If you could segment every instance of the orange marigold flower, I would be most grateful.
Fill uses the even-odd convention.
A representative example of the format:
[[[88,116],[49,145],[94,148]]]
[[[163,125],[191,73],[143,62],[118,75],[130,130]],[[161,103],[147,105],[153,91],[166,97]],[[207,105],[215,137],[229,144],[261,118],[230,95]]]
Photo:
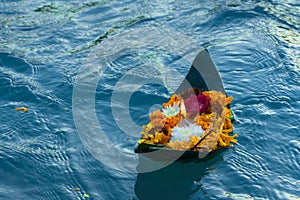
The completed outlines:
[[[200,115],[199,115],[194,118],[194,123],[195,121],[196,125],[201,126],[203,130],[205,130],[210,126],[211,122],[210,123],[211,119],[211,115],[213,114],[209,114],[204,113]]]
[[[166,125],[169,125],[170,128],[174,128],[181,119],[181,116],[180,115],[176,115],[178,116],[168,117],[166,119]]]
[[[149,117],[151,122],[151,123],[154,127],[161,128],[163,127],[166,121],[165,117],[161,111],[159,110],[155,111],[152,115],[151,113]]]
[[[230,96],[226,98],[226,105],[230,104],[232,102],[233,98],[234,97]]]
[[[155,111],[152,115],[151,113],[149,117],[151,121],[158,118],[161,119],[165,118],[164,117],[164,114],[159,110]]]
[[[173,94],[168,102],[163,104],[163,107],[166,107],[170,105],[171,106],[175,105],[174,104],[174,103],[179,105],[180,101],[180,98],[175,94]]]

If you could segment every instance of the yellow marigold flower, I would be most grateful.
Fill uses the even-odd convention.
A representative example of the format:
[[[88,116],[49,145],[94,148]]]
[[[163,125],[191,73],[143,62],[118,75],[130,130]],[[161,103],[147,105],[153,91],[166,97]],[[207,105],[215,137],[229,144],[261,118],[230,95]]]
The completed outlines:
[[[138,142],[138,144],[141,144],[145,142],[145,139],[140,139]]]
[[[175,150],[186,150],[190,148],[190,141],[176,141],[174,142],[172,141],[168,143],[167,146],[168,146]]]
[[[222,140],[224,139],[220,138],[218,140],[218,145],[222,147],[226,147],[228,145]]]
[[[224,142],[226,144],[223,146],[231,146],[231,143],[237,143],[237,140],[234,139],[239,136],[236,134],[232,136],[231,136],[221,133],[220,136],[221,140],[222,140],[220,144],[221,145],[223,145]],[[220,143],[220,140],[219,141]]]

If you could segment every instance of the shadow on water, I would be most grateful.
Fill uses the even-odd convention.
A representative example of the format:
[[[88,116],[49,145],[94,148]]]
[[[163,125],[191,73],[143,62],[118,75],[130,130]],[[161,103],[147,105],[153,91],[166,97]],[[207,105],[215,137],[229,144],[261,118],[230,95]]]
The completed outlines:
[[[181,200],[190,199],[192,195],[200,189],[201,185],[199,185],[202,178],[210,171],[214,170],[215,166],[223,161],[223,155],[225,150],[207,158],[195,161],[176,161],[166,167],[162,168],[162,169],[146,173],[139,173],[135,185],[135,193],[139,200],[150,200],[154,199],[158,200],[163,199],[172,199],[176,200],[179,199]],[[139,163],[137,167],[138,171],[144,165],[148,162],[153,162],[142,156],[139,156]],[[205,198],[204,196],[198,198]]]

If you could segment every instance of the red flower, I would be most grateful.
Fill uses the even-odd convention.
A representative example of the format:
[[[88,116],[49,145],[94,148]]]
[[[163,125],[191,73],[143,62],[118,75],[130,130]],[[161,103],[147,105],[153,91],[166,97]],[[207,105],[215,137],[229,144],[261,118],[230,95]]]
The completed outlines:
[[[210,99],[206,96],[202,94],[198,94],[197,97],[195,94],[191,94],[190,97],[184,100],[185,107],[187,112],[192,114],[203,113],[207,110],[210,104]]]

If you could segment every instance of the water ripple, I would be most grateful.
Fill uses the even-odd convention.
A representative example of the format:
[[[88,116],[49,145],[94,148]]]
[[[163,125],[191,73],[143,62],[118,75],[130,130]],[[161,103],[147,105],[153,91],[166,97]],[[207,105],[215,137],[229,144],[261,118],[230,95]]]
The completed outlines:
[[[41,0],[43,1],[4,1],[0,13],[0,81],[1,85],[0,152],[0,177],[4,180],[0,184],[0,199],[84,199],[83,194],[87,193],[94,199],[134,199],[153,194],[159,199],[161,193],[169,193],[175,199],[181,195],[191,199],[299,199],[300,144],[298,127],[300,122],[299,111],[300,74],[299,39],[299,3],[292,0],[282,3],[278,1],[259,2],[250,0],[246,1],[205,1],[201,2],[151,1],[82,1],[74,0],[67,2]],[[182,163],[153,174],[140,175],[115,172],[96,160],[81,144],[73,122],[71,106],[72,90],[77,71],[86,61],[88,54],[94,50],[97,45],[105,47],[107,39],[116,38],[126,30],[133,30],[138,27],[170,28],[186,35],[196,41],[195,45],[207,47],[222,76],[227,93],[234,96],[232,107],[236,117],[235,130],[239,135],[239,144],[224,153],[224,157],[207,165]],[[105,74],[105,78],[99,82],[96,98],[102,95],[109,97],[118,79],[130,70],[141,65],[157,66],[157,77],[164,80],[164,66],[172,66],[183,74],[187,72],[189,66],[185,63],[180,63],[179,58],[156,47],[142,50],[127,49],[114,55],[116,60],[106,63],[109,67]],[[133,117],[139,125],[147,123],[149,108],[147,102],[137,101],[141,98],[163,101],[169,96],[166,88],[146,84],[131,100]],[[101,121],[111,133],[111,138],[114,144],[126,152],[131,151],[136,140],[132,137],[121,135],[112,122],[113,117],[98,113]],[[110,97],[96,102],[97,111],[110,112]],[[16,111],[15,107],[26,106],[30,110],[26,113]],[[178,44],[185,42],[178,37]],[[78,186],[81,191],[74,191]],[[135,76],[143,77],[141,73]]]

